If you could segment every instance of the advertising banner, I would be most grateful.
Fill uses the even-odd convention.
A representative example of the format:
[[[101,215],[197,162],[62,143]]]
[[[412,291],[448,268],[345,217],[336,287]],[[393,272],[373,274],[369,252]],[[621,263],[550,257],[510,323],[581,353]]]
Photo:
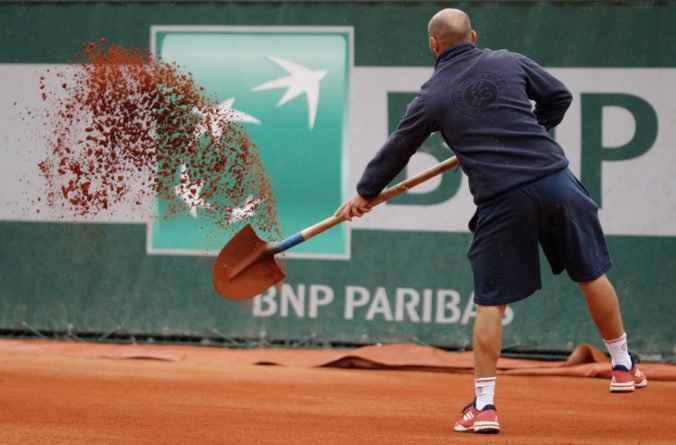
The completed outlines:
[[[244,216],[216,239],[203,216],[210,203],[204,200],[169,217],[168,203],[154,195],[87,216],[53,211],[42,198],[46,188],[38,166],[49,151],[28,111],[44,107],[39,86],[44,72],[60,72],[67,83],[75,68],[67,62],[83,43],[105,38],[112,43],[147,49],[189,73],[217,105],[214,109],[243,126],[258,150],[273,187],[281,236],[287,236],[329,217],[352,192],[365,166],[399,122],[409,102],[432,73],[434,61],[427,47],[426,22],[444,3],[272,2],[274,8],[255,2],[206,3],[39,3],[7,2],[0,7],[0,77],[0,245],[0,330],[7,332],[77,332],[93,334],[332,343],[415,342],[455,349],[471,348],[474,307],[472,277],[466,255],[472,237],[466,225],[475,211],[466,178],[459,169],[447,172],[382,205],[363,218],[336,227],[277,257],[288,279],[252,299],[236,303],[219,297],[210,285],[215,254],[252,215]],[[480,47],[507,48],[535,59],[565,84],[573,94],[573,103],[553,135],[565,150],[571,168],[597,202],[615,267],[608,273],[617,290],[633,348],[644,354],[672,355],[676,344],[671,305],[674,293],[669,279],[675,271],[676,222],[676,41],[670,30],[676,18],[676,7],[670,3],[613,5],[605,3],[471,2],[461,5],[471,16]],[[543,290],[509,307],[503,319],[505,351],[568,351],[581,342],[601,345],[578,286],[564,275],[554,276],[542,258]],[[394,182],[402,180],[453,155],[436,133],[425,142]],[[180,199],[199,199],[186,195],[177,176],[176,193]],[[177,166],[186,181],[196,174],[186,166]],[[657,37],[651,40],[636,39],[637,32]],[[196,139],[213,129],[205,124]],[[57,36],[48,31],[55,25],[62,30]]]

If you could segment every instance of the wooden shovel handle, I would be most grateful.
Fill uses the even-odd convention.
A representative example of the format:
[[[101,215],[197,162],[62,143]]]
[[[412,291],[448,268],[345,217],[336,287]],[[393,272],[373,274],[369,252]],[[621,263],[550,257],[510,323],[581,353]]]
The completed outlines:
[[[412,188],[426,181],[431,178],[458,166],[459,166],[459,161],[456,156],[454,156],[425,170],[412,177],[405,180],[381,192],[379,196],[369,202],[368,207],[371,208],[396,196],[407,191]]]
[[[386,189],[375,198],[368,203],[367,207],[372,208],[434,177],[459,165],[458,157],[454,156],[446,160],[421,172],[414,176]],[[341,216],[332,216],[324,220],[299,232],[284,240],[271,246],[268,250],[273,253],[278,253],[284,251],[325,231],[345,221],[345,217]]]
[[[367,204],[367,208],[372,208],[388,200],[401,194],[433,177],[434,177],[459,165],[458,157],[454,156],[423,171],[414,176],[386,189]],[[301,231],[302,239],[307,240],[337,225],[346,219],[342,216],[333,216]]]

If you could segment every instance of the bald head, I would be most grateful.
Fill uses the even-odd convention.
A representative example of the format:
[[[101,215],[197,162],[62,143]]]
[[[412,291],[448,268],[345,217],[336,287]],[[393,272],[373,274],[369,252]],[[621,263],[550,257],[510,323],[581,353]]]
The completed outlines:
[[[430,46],[435,56],[445,49],[461,43],[476,41],[476,33],[472,30],[470,20],[467,14],[458,9],[447,8],[440,11],[433,16],[428,25],[428,29],[430,40]]]

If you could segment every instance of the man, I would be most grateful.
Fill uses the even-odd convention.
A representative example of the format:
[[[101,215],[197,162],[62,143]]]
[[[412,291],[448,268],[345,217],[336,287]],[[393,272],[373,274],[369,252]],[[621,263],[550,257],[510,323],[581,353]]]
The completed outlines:
[[[628,392],[647,386],[647,378],[636,368],[637,358],[629,352],[616,294],[605,274],[612,265],[597,214],[598,209],[584,188],[568,169],[568,161],[561,147],[550,136],[547,131],[560,123],[573,97],[565,86],[536,63],[522,55],[503,50],[478,49],[475,45],[477,36],[466,13],[456,9],[443,9],[432,18],[428,27],[430,48],[436,60],[434,72],[408,108],[398,127],[367,166],[357,186],[357,192],[335,212],[349,220],[369,212],[368,203],[399,173],[422,143],[433,132],[438,131],[459,159],[478,209],[470,222],[473,238],[468,254],[473,272],[477,315],[474,326],[475,398],[463,411],[463,416],[455,423],[455,430],[461,432],[498,433],[500,428],[493,399],[496,377],[496,364],[501,351],[502,317],[507,305],[525,298],[541,287],[538,244],[540,242],[555,275],[566,270],[571,279],[578,283],[585,297],[591,316],[608,348],[612,363],[611,392]]]

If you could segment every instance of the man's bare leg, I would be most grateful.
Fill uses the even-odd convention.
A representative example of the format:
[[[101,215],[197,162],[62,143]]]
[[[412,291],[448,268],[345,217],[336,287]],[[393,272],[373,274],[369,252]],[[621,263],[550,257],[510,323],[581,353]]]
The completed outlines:
[[[491,306],[485,306],[479,305],[477,309],[477,316],[474,326],[474,352],[475,374],[475,408],[481,410],[488,405],[494,405],[493,399],[495,390],[497,361],[500,355],[502,332],[502,318],[507,305]]]
[[[502,334],[502,318],[507,305],[489,306],[477,305],[477,316],[474,325],[474,331],[473,335],[474,349],[475,378],[495,377],[497,362],[500,354]]]
[[[599,332],[604,340],[611,340],[619,338],[625,333],[624,329],[618,299],[615,290],[605,274],[595,280],[587,282],[582,282],[578,283],[584,294],[590,314]]]
[[[474,351],[475,375],[475,392],[476,396],[472,408],[470,404],[463,411],[463,415],[455,424],[454,430],[459,432],[496,433],[500,431],[496,410],[493,399],[495,389],[497,360],[500,356],[502,332],[502,317],[507,305],[493,306],[486,306],[478,305],[477,312],[477,317],[474,324]]]
[[[605,274],[601,276],[594,281],[578,283],[585,296],[591,316],[609,351],[613,368],[613,375],[611,381],[611,392],[630,392],[637,388],[647,387],[647,378],[636,368],[636,362],[629,353],[627,338],[624,329],[618,300],[615,290]]]

